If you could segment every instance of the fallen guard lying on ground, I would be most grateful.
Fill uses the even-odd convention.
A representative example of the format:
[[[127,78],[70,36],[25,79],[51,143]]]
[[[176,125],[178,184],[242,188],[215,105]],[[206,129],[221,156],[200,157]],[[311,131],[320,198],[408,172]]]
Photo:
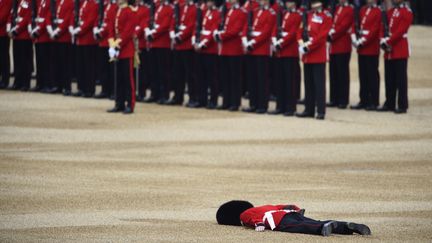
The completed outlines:
[[[328,236],[333,233],[336,234],[351,235],[355,233],[362,235],[368,235],[372,234],[368,226],[360,224],[349,222],[333,221],[335,220],[320,221],[305,217],[304,214],[305,210],[295,205],[267,205],[255,207],[249,202],[245,201],[229,201],[221,206],[218,210],[216,216],[218,224],[225,225],[241,226],[254,227],[256,231],[260,232],[269,229],[283,232],[308,234]]]

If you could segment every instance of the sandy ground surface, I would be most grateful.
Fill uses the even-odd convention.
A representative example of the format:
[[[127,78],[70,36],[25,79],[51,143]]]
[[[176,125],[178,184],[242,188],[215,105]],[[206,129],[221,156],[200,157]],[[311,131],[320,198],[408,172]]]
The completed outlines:
[[[430,41],[432,37],[432,29],[416,27],[411,32],[414,55],[409,64],[411,108],[408,115],[329,109],[326,121],[321,121],[180,108],[138,104],[134,115],[108,114],[104,110],[114,105],[109,101],[7,91],[0,91],[0,242],[45,241],[67,242],[71,241],[118,242],[130,241],[149,242],[304,242],[322,241],[323,237],[271,232],[258,233],[246,228],[218,226],[215,221],[215,213],[219,204],[232,199],[246,199],[257,205],[271,203],[295,203],[306,209],[307,216],[319,219],[336,219],[362,222],[370,225],[374,235],[369,237],[353,236],[333,236],[325,240],[339,242],[360,241],[393,241],[431,242],[432,237],[432,67]],[[355,63],[353,61],[352,103],[356,103],[358,86]]]

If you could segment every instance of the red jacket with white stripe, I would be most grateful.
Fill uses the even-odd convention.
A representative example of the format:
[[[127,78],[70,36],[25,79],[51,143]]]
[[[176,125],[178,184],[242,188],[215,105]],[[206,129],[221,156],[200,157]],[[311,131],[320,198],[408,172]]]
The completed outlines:
[[[387,42],[391,47],[391,51],[385,53],[385,59],[391,60],[392,59],[407,59],[410,55],[410,49],[408,41],[408,31],[413,20],[413,15],[411,9],[405,4],[401,4],[400,6],[390,9],[387,14],[388,15],[390,36]]]
[[[114,28],[112,28],[113,31],[109,35],[109,39],[113,38],[116,40],[121,39],[119,46],[120,48],[119,59],[132,58],[134,57],[135,51],[134,43],[133,38],[134,38],[135,28],[137,24],[136,11],[135,7],[129,6],[125,4],[124,6],[119,6],[114,21]]]
[[[251,208],[245,211],[240,215],[240,219],[243,225],[250,227],[255,227],[259,225],[265,225],[266,228],[273,230],[278,226],[283,217],[287,214],[295,212],[299,212],[301,210],[298,206],[294,205],[263,205],[265,206],[255,207]]]
[[[31,2],[28,0],[19,0],[18,3],[17,16],[15,20],[16,22],[16,26],[15,24],[16,30],[16,35],[13,39],[20,40],[29,40],[30,38],[28,31],[28,24],[30,24],[31,18]],[[13,16],[12,12],[9,16],[8,25],[10,25],[12,21],[12,14]],[[10,27],[14,28],[14,25]]]
[[[142,5],[138,6],[137,14],[137,18],[138,24],[135,29],[135,33],[137,37],[139,40],[139,49],[143,49],[147,47],[147,42],[145,36],[145,28],[148,28],[150,19],[150,10],[149,6],[145,5]]]
[[[97,41],[94,39],[93,32],[93,27],[97,25],[97,21],[98,7],[97,3],[93,0],[84,0],[81,4],[79,14],[79,26],[81,29],[77,35],[77,45],[96,45]],[[72,17],[71,25],[73,26],[73,19]]]
[[[376,5],[373,6],[364,6],[360,11],[360,34],[359,39],[363,38],[363,42],[361,47],[357,49],[358,54],[363,55],[380,55],[380,34],[382,25],[376,23],[380,23],[381,19],[381,12],[380,8]],[[354,26],[352,33],[356,33],[355,32]]]
[[[236,5],[231,7],[227,13],[224,25],[224,29],[220,33],[220,37],[222,45],[220,52],[221,56],[239,56],[243,55],[243,50],[241,38],[243,28],[246,23],[246,18],[247,16],[245,10]]]
[[[276,14],[272,8],[267,7],[265,8],[260,8],[256,9],[254,13],[252,27],[251,36],[247,36],[247,27],[248,29],[247,23],[244,27],[242,36],[249,38],[248,41],[253,41],[252,51],[248,54],[258,56],[271,56],[271,37],[276,21]]]
[[[48,21],[51,17],[49,0],[38,0],[37,3],[37,16],[35,20],[35,27],[33,28],[38,28],[37,32],[39,36],[33,40],[36,43],[44,43],[53,41],[50,38],[46,28]]]
[[[354,20],[354,9],[352,5],[346,4],[344,5],[339,5],[336,7],[335,16],[334,15],[332,30],[334,30],[334,33],[330,33],[332,39],[330,49],[330,54],[334,54],[349,53],[352,51],[351,39],[351,35],[352,27]]]
[[[10,17],[11,12],[12,8],[12,0],[0,0],[0,37],[7,36],[6,25]]]
[[[109,33],[114,26],[114,21],[118,8],[117,4],[109,2],[105,5],[104,9],[103,22],[101,28],[101,32],[98,34],[101,36],[101,40],[99,42],[99,46],[102,47],[109,47],[108,38]]]
[[[166,0],[158,6],[154,16],[155,28],[153,35],[153,40],[151,43],[151,48],[171,48],[171,40],[169,36],[169,31],[172,24],[174,14],[174,10],[172,6]]]
[[[54,19],[56,27],[59,29],[58,37],[55,41],[62,43],[71,43],[71,36],[69,32],[68,28],[70,24],[73,20],[73,16],[74,4],[73,0],[56,0],[56,15]],[[48,17],[47,26],[50,26],[55,30],[53,26],[51,13],[49,19]]]
[[[201,48],[200,53],[211,54],[217,54],[218,52],[218,46],[216,41],[215,41],[213,37],[213,33],[218,27],[221,20],[220,19],[221,17],[219,12],[217,8],[216,7],[212,9],[208,9],[205,11],[203,11],[204,15],[202,22],[201,41],[202,44],[203,42],[205,46],[206,47],[202,49]],[[196,34],[195,32],[194,35]]]
[[[302,20],[300,11],[294,10],[292,11],[287,11],[283,14],[282,25],[282,34],[281,39],[282,41],[280,45],[282,49],[276,52],[276,57],[298,57],[299,55],[297,37],[297,32],[300,27],[301,21]],[[277,38],[277,26],[275,25],[273,32],[272,37]]]
[[[188,1],[187,3],[180,7],[181,13],[180,15],[179,32],[174,34],[179,34],[180,43],[176,43],[175,46],[175,50],[193,50],[191,38],[193,33],[195,29],[197,8],[193,1]],[[171,31],[174,31],[174,21],[171,27]]]

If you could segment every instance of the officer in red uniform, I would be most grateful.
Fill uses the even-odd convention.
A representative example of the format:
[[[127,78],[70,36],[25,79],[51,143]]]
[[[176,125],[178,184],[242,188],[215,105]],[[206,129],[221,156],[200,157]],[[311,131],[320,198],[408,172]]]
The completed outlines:
[[[9,86],[10,72],[10,57],[9,53],[10,43],[10,39],[6,30],[6,25],[11,13],[12,5],[13,0],[1,0],[0,3],[0,89],[4,89]]]
[[[275,231],[307,234],[327,236],[334,234],[351,235],[355,233],[362,235],[370,235],[371,231],[367,225],[349,222],[335,221],[334,220],[320,221],[305,217],[304,214],[305,210],[295,205],[267,205],[255,207],[249,202],[245,201],[229,201],[221,206],[218,210],[216,216],[218,224],[225,225],[253,227],[258,232],[262,232],[268,229]]]
[[[268,72],[271,53],[271,38],[273,29],[276,22],[276,12],[270,7],[271,5],[269,0],[260,0],[260,7],[255,12],[253,16],[252,26],[244,28],[243,33],[242,41],[245,52],[250,53],[250,61],[247,68],[250,73],[249,77],[250,79],[248,84],[249,94],[249,108],[244,109],[245,112],[254,112],[258,114],[263,114],[267,112],[268,107],[269,89],[267,72]]]
[[[240,4],[238,0],[230,0],[230,4],[229,9],[225,17],[224,25],[222,30],[214,30],[213,35],[214,39],[221,44],[219,52],[221,56],[221,63],[224,64],[220,66],[221,75],[221,79],[223,83],[223,104],[218,108],[220,109],[234,111],[238,111],[241,104],[241,71],[242,56],[244,52],[243,50],[241,36],[243,29],[247,21],[246,11],[240,7]]]
[[[215,109],[217,106],[219,91],[217,68],[218,64],[218,44],[213,38],[212,33],[217,30],[221,20],[219,11],[218,10],[222,3],[221,1],[207,0],[205,7],[202,7],[202,27],[199,34],[197,28],[192,38],[192,42],[198,54],[197,69],[197,85],[198,89],[197,96],[197,102],[200,107],[206,107],[209,109]],[[210,97],[208,97],[208,91],[210,88]]]
[[[133,113],[135,104],[135,83],[133,74],[135,50],[134,39],[135,28],[138,24],[138,20],[136,16],[137,10],[134,6],[134,0],[129,0],[129,3],[125,0],[117,0],[118,8],[114,21],[114,28],[110,28],[109,39],[109,43],[110,47],[108,52],[111,60],[116,62],[117,67],[115,107],[107,111],[110,112],[122,112],[125,114],[129,114]]]
[[[381,13],[380,9],[377,5],[377,0],[368,0],[367,5],[360,9],[358,24],[359,28],[357,35],[354,28],[351,35],[353,46],[357,49],[358,57],[358,63],[360,86],[359,97],[360,95],[360,101],[357,105],[351,106],[351,109],[357,110],[364,109],[371,111],[376,110],[379,104],[379,71],[380,37],[381,25],[376,23],[381,22]]]
[[[101,93],[95,96],[95,98],[114,98],[114,93],[113,88],[114,82],[113,63],[109,61],[108,51],[109,47],[108,38],[108,34],[114,26],[114,19],[117,12],[117,5],[115,1],[109,0],[105,1],[104,8],[102,16],[98,15],[98,22],[97,26],[93,27],[93,34],[95,39],[98,40],[97,57],[97,64],[98,69],[97,76],[101,83],[102,87]]]
[[[378,109],[381,111],[393,111],[397,114],[403,114],[407,112],[408,106],[408,80],[407,69],[408,59],[410,55],[410,49],[408,41],[408,31],[413,19],[413,14],[407,3],[403,0],[393,0],[394,7],[387,11],[389,23],[389,37],[384,36],[380,41],[385,50],[385,74],[386,100],[384,105]],[[398,104],[396,109],[396,96]]]
[[[95,83],[96,77],[95,66],[96,60],[97,42],[93,35],[93,28],[97,23],[98,4],[94,0],[82,0],[81,2],[79,14],[79,26],[73,26],[73,20],[70,29],[70,34],[76,39],[77,49],[77,78],[79,91],[73,95],[75,96],[82,96],[88,98],[93,96],[95,92]]]
[[[138,94],[136,100],[139,101],[144,101],[149,82],[149,76],[148,74],[150,70],[150,66],[151,60],[149,57],[148,44],[144,32],[145,28],[149,27],[151,3],[149,0],[146,4],[143,0],[139,0],[137,7],[137,18],[139,22],[135,29],[135,34],[138,39],[139,43],[138,48],[139,46],[139,54],[140,64],[138,72],[139,72],[139,77],[134,77],[138,79],[138,87],[136,87]]]
[[[180,5],[180,10],[179,23],[173,24],[171,27],[169,34],[174,47],[174,60],[173,64],[174,70],[174,97],[166,104],[173,105],[182,105],[183,103],[185,87],[185,83],[187,83],[189,95],[188,107],[197,107],[200,105],[196,101],[195,92],[196,90],[193,73],[194,59],[194,53],[191,38],[195,28],[197,8],[193,0],[187,0],[184,4],[176,3]]]
[[[147,28],[145,28],[145,35],[151,46],[151,56],[154,60],[155,64],[154,69],[155,74],[151,84],[151,96],[145,101],[149,103],[156,102],[161,104],[165,103],[168,98],[169,91],[168,82],[169,77],[168,75],[167,68],[170,63],[170,55],[171,41],[169,33],[172,24],[174,11],[172,6],[168,0],[160,0],[154,16],[154,25]]]
[[[299,51],[302,55],[302,59],[304,64],[305,94],[305,108],[304,112],[296,114],[297,116],[302,118],[315,116],[315,107],[317,107],[317,119],[321,120],[325,119],[325,93],[325,84],[326,74],[325,70],[328,54],[326,43],[327,37],[332,25],[332,19],[330,14],[325,10],[323,10],[322,2],[318,0],[313,0],[311,4],[312,10],[307,12],[307,25],[302,24],[303,26],[299,30],[297,37],[299,44]],[[307,31],[303,32],[304,27]],[[308,35],[306,39],[305,33]]]
[[[350,73],[349,66],[352,48],[351,41],[351,34],[354,17],[354,10],[353,6],[349,4],[348,0],[339,0],[339,3],[336,7],[333,19],[333,24],[328,36],[328,39],[330,43],[330,101],[328,104],[329,107],[337,107],[341,109],[345,109],[349,102],[349,95]]]
[[[33,45],[30,36],[28,32],[28,24],[30,24],[31,16],[31,4],[29,0],[18,0],[16,3],[16,13],[13,8],[6,27],[9,37],[13,39],[13,59],[15,79],[14,83],[12,88],[16,90],[21,89],[22,91],[26,91],[30,88],[31,75],[33,67]]]
[[[48,0],[32,0],[32,4],[36,4],[35,16],[32,16],[31,22],[28,26],[28,31],[30,36],[35,43],[36,63],[36,86],[30,90],[34,91],[38,91],[42,90],[44,92],[51,93],[55,93],[62,92],[56,86],[53,79],[52,72],[50,57],[51,57],[52,46],[52,42],[46,28],[50,15],[49,4]]]
[[[275,51],[274,60],[276,66],[275,71],[277,72],[275,76],[277,85],[277,103],[276,110],[269,113],[270,114],[283,114],[286,116],[294,116],[296,111],[297,91],[300,84],[296,78],[296,69],[299,64],[299,57],[297,37],[297,33],[301,23],[301,13],[297,9],[297,1],[293,0],[287,0],[284,2],[286,11],[281,10],[280,21],[274,28],[272,38],[273,50]]]
[[[52,45],[51,58],[50,63],[51,61],[52,78],[54,86],[59,89],[63,90],[63,94],[67,96],[71,94],[71,89],[72,63],[71,59],[72,55],[72,51],[71,36],[68,29],[73,16],[73,7],[74,5],[73,0],[55,0],[55,6],[51,7],[53,0],[50,0],[50,13],[48,19],[46,28],[51,40],[53,41]],[[51,11],[55,11],[53,15]]]

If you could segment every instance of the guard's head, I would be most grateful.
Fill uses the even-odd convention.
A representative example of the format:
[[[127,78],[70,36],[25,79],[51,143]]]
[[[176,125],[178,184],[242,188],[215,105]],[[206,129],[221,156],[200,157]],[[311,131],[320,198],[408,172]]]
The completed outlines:
[[[206,0],[206,4],[207,8],[211,9],[212,8],[215,6],[215,0]]]
[[[289,9],[292,9],[296,7],[297,5],[298,7],[298,0],[284,0],[285,4],[285,7]]]
[[[253,208],[253,206],[250,202],[246,201],[232,200],[234,201],[231,201],[227,202],[220,206],[217,212],[216,217],[218,224],[222,225],[226,225],[241,226],[240,215],[246,210],[250,208]]]
[[[311,6],[312,10],[317,10],[322,9],[323,5],[322,1],[320,0],[312,0],[311,2]]]

